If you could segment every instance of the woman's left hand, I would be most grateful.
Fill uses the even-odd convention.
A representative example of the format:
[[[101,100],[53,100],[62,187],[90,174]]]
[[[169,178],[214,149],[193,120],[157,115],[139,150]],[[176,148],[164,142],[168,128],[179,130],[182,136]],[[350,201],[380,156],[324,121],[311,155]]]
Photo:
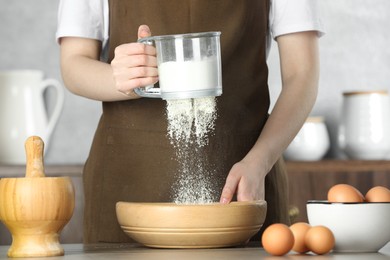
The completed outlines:
[[[233,165],[233,166],[229,173],[224,187],[221,195],[220,202],[224,204],[230,203],[232,199],[235,194],[237,195],[237,201],[246,201],[263,200],[265,192],[265,179],[266,173],[262,173],[258,166],[254,163],[245,159]]]

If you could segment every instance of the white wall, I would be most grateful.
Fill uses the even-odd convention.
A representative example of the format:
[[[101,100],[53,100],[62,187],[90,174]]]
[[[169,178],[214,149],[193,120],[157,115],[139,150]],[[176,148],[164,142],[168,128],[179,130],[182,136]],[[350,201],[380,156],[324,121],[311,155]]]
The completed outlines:
[[[388,27],[390,19],[390,0],[321,0],[324,22],[326,26],[327,34],[320,41],[321,47],[321,73],[319,97],[311,115],[324,115],[332,140],[332,147],[328,157],[342,157],[337,148],[336,138],[339,112],[341,105],[342,91],[374,89],[390,89],[390,38],[388,34]],[[43,70],[48,77],[61,79],[59,67],[59,49],[54,40],[56,25],[58,0],[0,0],[0,69],[36,69]],[[45,160],[45,164],[66,164],[81,163],[85,162],[101,110],[100,103],[81,98],[67,92],[63,112],[53,135]],[[269,58],[270,70],[270,76],[269,80],[273,101],[280,90],[280,78],[276,44],[274,44]]]
[[[342,92],[354,90],[370,90],[381,89],[390,90],[390,39],[388,26],[390,25],[390,1],[386,0],[321,0],[322,13],[323,21],[326,27],[326,35],[320,39],[321,73],[319,87],[319,94],[312,115],[319,116],[324,116],[331,138],[331,148],[327,157],[336,158],[345,158],[344,154],[337,149],[337,131],[342,101]],[[278,66],[277,49],[273,48],[269,61],[270,67],[270,82],[272,97],[276,97],[280,90],[280,76]]]

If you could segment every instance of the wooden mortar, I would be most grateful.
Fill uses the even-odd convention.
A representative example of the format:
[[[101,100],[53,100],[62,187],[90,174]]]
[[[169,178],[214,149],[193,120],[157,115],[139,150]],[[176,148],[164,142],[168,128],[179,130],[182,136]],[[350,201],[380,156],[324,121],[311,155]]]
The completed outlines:
[[[12,234],[12,244],[8,251],[8,257],[30,257],[53,256],[64,255],[64,251],[59,242],[59,233],[72,217],[75,203],[75,196],[73,184],[69,177],[45,177],[43,163],[43,154],[44,144],[41,138],[36,136],[32,136],[27,139],[25,145],[27,161],[25,178],[4,178],[0,180],[0,219]]]

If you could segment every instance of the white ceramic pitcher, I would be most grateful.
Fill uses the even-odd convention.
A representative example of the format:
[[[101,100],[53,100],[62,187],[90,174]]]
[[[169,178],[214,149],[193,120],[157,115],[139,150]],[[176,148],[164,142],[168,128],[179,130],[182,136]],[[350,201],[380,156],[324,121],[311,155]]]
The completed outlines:
[[[44,79],[44,72],[37,70],[10,70],[6,71],[0,71],[0,164],[25,164],[26,160],[24,144],[27,138],[33,135],[37,135],[41,137],[48,147],[51,135],[60,115],[63,106],[64,98],[64,90],[61,84],[55,79]],[[44,91],[51,87],[56,93],[56,98],[53,110],[49,119],[44,96]]]
[[[341,118],[339,129],[339,148],[344,151],[348,157],[352,159],[371,160],[382,160],[387,158],[390,153],[390,99],[387,91],[370,91],[348,92],[343,93],[343,102]]]

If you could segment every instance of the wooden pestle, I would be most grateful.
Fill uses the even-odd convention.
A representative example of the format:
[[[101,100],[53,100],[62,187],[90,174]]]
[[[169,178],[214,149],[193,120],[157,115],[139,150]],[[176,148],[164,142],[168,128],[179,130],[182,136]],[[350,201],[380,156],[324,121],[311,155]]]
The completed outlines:
[[[27,139],[25,143],[26,159],[26,173],[25,177],[45,177],[43,162],[44,143],[42,139],[40,137],[36,136],[32,136]]]

